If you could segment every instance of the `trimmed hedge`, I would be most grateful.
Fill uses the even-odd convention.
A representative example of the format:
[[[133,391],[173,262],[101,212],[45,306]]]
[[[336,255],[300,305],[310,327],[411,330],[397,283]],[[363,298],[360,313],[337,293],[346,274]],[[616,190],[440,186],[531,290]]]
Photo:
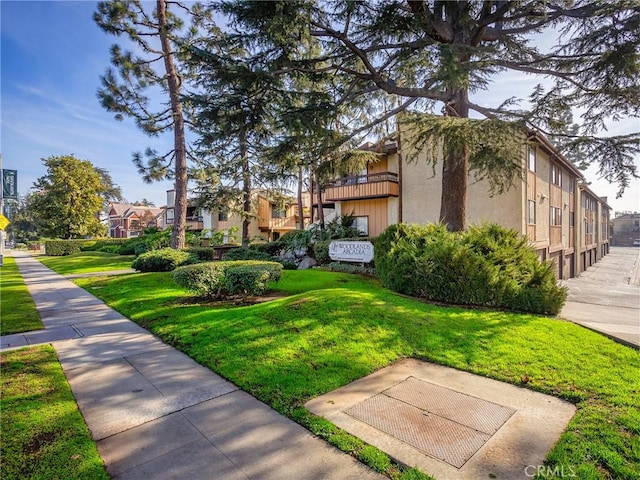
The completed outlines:
[[[79,239],[72,239],[70,240],[49,240],[45,241],[45,251],[47,255],[56,256],[64,256],[69,255],[75,253],[79,253],[83,244],[87,240]]]
[[[182,265],[196,261],[197,259],[185,251],[177,250],[170,248],[165,248],[146,252],[137,257],[132,264],[132,268],[141,272],[160,272],[171,271]]]
[[[265,252],[259,251],[249,248],[237,248],[231,250],[224,254],[223,259],[225,261],[230,261],[251,260],[272,262],[277,260],[273,256]]]
[[[384,285],[400,293],[451,304],[487,306],[543,314],[558,314],[567,297],[566,288],[558,286],[553,270],[554,266],[551,262],[540,263],[534,251],[517,232],[495,225],[484,225],[471,228],[464,232],[450,233],[443,225],[433,224],[424,226],[400,224],[388,227],[375,243],[375,259],[376,269]]]
[[[250,260],[243,261],[231,261],[209,262],[179,267],[173,273],[174,282],[202,297],[215,298],[220,298],[237,295],[254,295],[263,293],[268,283],[280,281],[282,271],[282,265],[276,262],[265,262]]]
[[[330,263],[331,261],[329,254],[329,245],[332,240],[325,240],[323,241],[318,241],[313,244],[313,252],[315,260],[321,265]]]
[[[213,247],[188,247],[183,250],[196,257],[199,261],[204,262],[213,261],[217,259],[215,257],[216,253]]]
[[[117,253],[120,247],[128,240],[124,238],[101,238],[103,239],[85,240],[81,246],[81,251],[100,251],[113,253]]]

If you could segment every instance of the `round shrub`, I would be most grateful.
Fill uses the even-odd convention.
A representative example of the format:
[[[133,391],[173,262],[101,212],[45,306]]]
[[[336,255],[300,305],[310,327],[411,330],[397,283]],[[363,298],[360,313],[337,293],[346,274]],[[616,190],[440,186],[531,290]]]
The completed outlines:
[[[452,304],[490,306],[537,313],[554,314],[559,312],[566,299],[566,289],[558,286],[551,264],[539,262],[536,253],[517,232],[495,225],[475,226],[464,232],[448,232],[444,226],[435,224],[424,226],[400,224],[389,227],[377,240],[375,250],[375,260],[377,271],[384,285],[401,293]]]
[[[255,295],[263,292],[269,282],[278,281],[281,277],[282,265],[275,262],[265,262],[250,260],[244,261],[230,261],[208,262],[185,266],[176,269],[173,274],[174,281],[179,285],[191,291],[200,296],[212,298],[219,298],[241,294],[246,295]]]
[[[280,281],[282,273],[282,265],[277,263],[266,262],[256,264],[232,266],[226,269],[225,274],[225,289],[229,295],[240,295],[245,296],[262,294],[266,290],[268,283]]]
[[[138,256],[132,264],[132,268],[138,271],[145,272],[160,272],[171,271],[179,266],[194,260],[194,258],[187,252],[170,248],[165,248],[157,250],[149,251]]]

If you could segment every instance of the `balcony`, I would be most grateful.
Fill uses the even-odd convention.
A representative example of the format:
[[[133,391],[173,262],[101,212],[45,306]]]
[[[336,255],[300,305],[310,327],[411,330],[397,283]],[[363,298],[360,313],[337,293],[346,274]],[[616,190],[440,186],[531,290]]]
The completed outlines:
[[[258,225],[261,230],[295,230],[297,227],[297,222],[298,216],[297,215],[284,218],[259,218]]]
[[[397,197],[399,193],[397,173],[389,172],[382,172],[374,174],[351,176],[331,181],[324,186],[322,198],[323,202],[329,202],[345,200],[376,198]],[[315,204],[317,194],[314,185],[313,200]]]

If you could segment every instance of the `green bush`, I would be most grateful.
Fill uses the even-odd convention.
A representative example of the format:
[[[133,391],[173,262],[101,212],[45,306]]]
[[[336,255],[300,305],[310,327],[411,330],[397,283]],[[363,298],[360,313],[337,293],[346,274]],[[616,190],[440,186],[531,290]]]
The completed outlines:
[[[278,260],[278,261],[282,266],[284,270],[295,270],[299,267],[298,266],[294,261],[286,259],[280,259],[282,260]]]
[[[77,239],[72,239],[70,240],[49,240],[45,241],[45,251],[47,255],[56,256],[64,256],[80,252],[82,244],[87,240]]]
[[[329,245],[332,240],[325,240],[319,241],[313,244],[313,252],[315,260],[321,265],[331,262],[329,255]]]
[[[264,243],[258,243],[250,245],[249,249],[258,252],[265,253],[273,257],[277,257],[282,251],[285,247],[283,243],[278,240],[277,241]]]
[[[226,269],[225,274],[225,288],[229,295],[240,295],[244,296],[253,295],[258,295],[264,293],[269,282],[276,282],[280,280],[282,273],[282,265],[277,263],[267,262],[260,264],[232,266]]]
[[[276,261],[274,257],[267,253],[259,251],[249,248],[237,248],[231,250],[224,254],[223,259],[225,261],[252,260],[274,262],[272,261]]]
[[[143,253],[136,258],[132,264],[132,268],[138,271],[145,272],[160,272],[171,271],[179,266],[198,260],[191,256],[188,252],[169,248],[162,248],[164,249],[155,250]]]
[[[171,243],[171,230],[165,230],[155,233],[139,237],[139,241],[133,243],[134,255],[140,255],[146,252],[163,249],[169,247]]]
[[[124,244],[127,239],[121,238],[105,238],[101,239],[97,239],[84,241],[81,246],[81,251],[103,251],[113,253],[117,252],[122,244]],[[113,248],[105,248],[106,247],[115,247]]]
[[[424,226],[400,224],[388,227],[375,243],[375,261],[378,273],[384,285],[400,293],[453,304],[486,306],[538,313],[557,314],[566,300],[566,289],[557,285],[552,266],[548,263],[540,263],[534,251],[517,232],[495,225],[475,226],[464,232],[450,233],[443,225],[433,224]]]
[[[215,251],[213,247],[189,247],[183,250],[196,257],[199,261],[203,262],[214,261],[215,259]]]
[[[282,266],[275,262],[265,262],[250,260],[243,261],[231,261],[209,262],[179,267],[173,273],[174,282],[202,297],[219,298],[240,294],[256,294],[254,293],[243,293],[251,291],[257,292],[270,281],[279,281],[281,274]],[[231,285],[228,281],[227,275],[231,271]],[[249,280],[241,280],[242,275],[247,275]],[[247,273],[246,267],[252,269],[251,273]],[[265,270],[269,275],[264,274]]]

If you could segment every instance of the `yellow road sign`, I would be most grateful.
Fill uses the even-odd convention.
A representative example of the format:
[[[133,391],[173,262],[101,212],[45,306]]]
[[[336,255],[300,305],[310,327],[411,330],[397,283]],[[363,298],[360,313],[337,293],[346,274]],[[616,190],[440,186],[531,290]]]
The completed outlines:
[[[10,222],[4,215],[0,213],[0,230],[4,230],[10,223]]]

